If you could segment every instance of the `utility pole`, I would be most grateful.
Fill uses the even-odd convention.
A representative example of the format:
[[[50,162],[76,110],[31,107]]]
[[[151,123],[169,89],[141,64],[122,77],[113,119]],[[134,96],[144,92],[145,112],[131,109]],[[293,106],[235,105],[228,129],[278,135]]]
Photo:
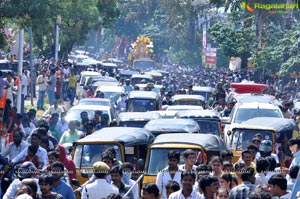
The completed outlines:
[[[61,16],[58,15],[57,17],[55,29],[56,30],[56,34],[54,35],[56,35],[55,40],[55,62],[59,61],[58,60],[58,51],[60,50],[59,41],[59,35],[60,29],[59,25],[61,24]]]
[[[22,103],[24,104],[24,101],[22,102],[22,79],[23,61],[23,48],[24,42],[23,44],[24,38],[24,29],[21,29],[19,35],[19,56],[18,61],[19,59],[18,66],[18,79],[19,83],[18,84],[17,101],[17,113],[22,113],[25,111],[20,108],[24,109],[24,106],[22,108]]]

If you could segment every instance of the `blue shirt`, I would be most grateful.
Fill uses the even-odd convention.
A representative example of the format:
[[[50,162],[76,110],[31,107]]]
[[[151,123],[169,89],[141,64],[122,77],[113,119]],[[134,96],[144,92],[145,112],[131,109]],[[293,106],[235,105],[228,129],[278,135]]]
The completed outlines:
[[[53,187],[51,191],[54,192],[58,193],[62,195],[64,199],[75,199],[75,195],[74,195],[72,187],[64,182],[64,181],[61,180],[59,185],[57,187]]]

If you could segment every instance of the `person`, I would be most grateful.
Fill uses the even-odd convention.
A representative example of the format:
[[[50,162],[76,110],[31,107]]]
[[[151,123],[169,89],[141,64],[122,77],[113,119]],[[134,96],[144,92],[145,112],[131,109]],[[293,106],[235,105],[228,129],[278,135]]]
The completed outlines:
[[[3,196],[3,198],[1,199],[10,199],[16,196],[16,193],[17,189],[21,184],[23,179],[31,179],[35,177],[37,172],[37,170],[33,163],[26,161],[28,162],[23,162],[19,168],[18,167],[17,177],[19,178],[14,179],[12,183],[11,183]]]
[[[10,86],[8,87],[6,87],[8,93],[7,94],[7,99],[10,99],[13,104],[14,100],[13,91],[17,91],[14,87],[14,82],[15,84],[12,73],[10,72],[8,72],[7,75],[7,77],[3,80],[8,82]]]
[[[212,175],[218,178],[219,179],[220,179],[223,172],[222,171],[223,165],[223,161],[220,157],[216,156],[212,157],[210,162],[209,163],[209,164],[212,168]]]
[[[27,71],[24,69],[23,68],[21,79],[21,83],[22,87],[21,85],[22,90],[21,97],[21,114],[23,114],[25,109],[24,110],[24,106],[25,100],[28,94],[28,90],[27,88],[28,84],[27,77]]]
[[[256,186],[255,185],[255,170],[251,167],[247,167],[243,169],[242,170],[241,177],[243,182],[242,184],[235,187],[230,191],[229,196],[230,199],[235,199],[246,198],[249,196],[250,192],[254,190]]]
[[[125,81],[125,85],[123,85],[124,90],[127,95],[131,90],[132,92],[133,88],[131,84],[130,83],[130,79],[126,79]]]
[[[0,99],[1,99],[4,93],[4,89],[6,89],[10,87],[10,84],[6,81],[4,80],[2,76],[3,76],[3,74],[1,70],[0,72]]]
[[[51,191],[52,186],[53,188],[54,181],[54,177],[50,174],[44,174],[39,177],[38,184],[39,184],[41,193],[38,193],[41,198],[42,199],[63,199],[65,198],[61,195],[57,193]]]
[[[217,102],[222,101],[224,100],[225,102],[226,94],[225,90],[221,87],[223,86],[221,82],[218,82],[216,86],[216,91],[217,89],[215,96],[214,95],[214,100]]]
[[[47,88],[47,84],[46,71],[44,70],[43,69],[41,73],[37,78],[36,84],[37,86],[38,92],[37,109],[40,110],[45,110],[44,107],[44,101],[45,93]]]
[[[72,180],[72,179],[76,179],[76,168],[75,164],[73,160],[67,157],[66,149],[61,145],[59,144],[55,147],[55,151],[59,154],[59,161],[64,164],[64,165],[67,170],[69,179]],[[69,182],[70,184],[72,183],[70,182]]]
[[[232,177],[233,176],[229,173],[223,173],[221,176],[220,183],[220,187],[224,188],[229,191],[231,190],[232,186],[232,180],[233,182]]]
[[[159,189],[156,184],[152,183],[147,183],[149,184],[144,184],[142,188],[142,194],[141,194],[143,199],[158,199],[159,197]]]
[[[204,176],[200,179],[199,184],[200,187],[203,192],[202,195],[203,198],[209,199],[213,199],[214,195],[217,191],[219,187],[218,178],[214,176],[206,175],[208,176]]]
[[[246,167],[250,167],[255,168],[255,164],[253,162],[253,156],[251,152],[247,150],[246,150],[242,152],[242,161],[245,165]]]
[[[31,136],[31,146],[32,146],[38,149],[37,150],[36,155],[41,159],[42,163],[41,162],[42,166],[40,167],[44,168],[46,167],[48,160],[47,151],[43,148],[40,145],[40,137],[37,133],[33,133]],[[24,160],[24,159],[28,153],[28,147],[25,147],[22,152],[15,157],[15,158],[11,160],[10,164],[13,165],[20,162]]]
[[[277,154],[272,153],[273,149],[272,141],[270,140],[263,140],[260,145],[259,150],[259,151],[256,155],[256,159],[264,158],[270,156],[274,157],[276,161],[276,163],[279,163],[279,159],[277,155]]]
[[[169,199],[174,199],[187,198],[200,199],[204,198],[202,196],[193,190],[193,186],[195,182],[196,178],[196,176],[195,172],[189,171],[183,171],[181,174],[181,181],[182,187],[179,191],[173,192],[175,193],[170,194]]]
[[[74,69],[71,73],[71,75],[69,79],[69,83],[68,87],[69,85],[67,92],[68,90],[70,102],[70,106],[73,106],[74,100],[76,93],[76,79],[75,72]]]
[[[3,157],[7,157],[10,162],[13,159],[27,147],[28,147],[29,144],[24,140],[23,141],[24,135],[21,131],[21,129],[16,129],[13,133],[13,142],[9,143],[1,152],[1,154]]]
[[[64,132],[68,130],[68,123],[66,119],[65,120],[66,112],[62,112],[61,115],[60,120],[57,122],[56,127],[57,131],[58,129],[59,134],[59,138],[56,140],[60,140],[61,136]]]
[[[63,77],[64,81],[62,91],[62,96],[65,101],[66,101],[68,96],[67,97],[68,86],[70,86],[70,83],[69,83],[71,71],[70,70],[69,65],[68,63],[64,63],[63,65],[64,67],[62,73],[63,71]]]
[[[126,109],[126,105],[127,107],[126,102],[126,98],[127,100],[125,93],[122,93],[120,97],[117,101],[117,108],[118,112],[124,112]]]
[[[161,199],[166,199],[166,188],[165,188],[168,182],[172,180],[173,181],[180,183],[181,179],[181,172],[183,172],[179,169],[178,164],[180,160],[180,154],[178,151],[172,150],[168,152],[168,164],[167,168],[163,169],[162,171],[158,173],[156,181],[156,184],[159,189],[159,193],[162,195]]]
[[[102,111],[100,110],[96,110],[94,114],[94,118],[92,120],[93,125],[94,129],[99,123],[100,125],[101,121]]]
[[[248,198],[249,199],[272,199],[272,197],[270,193],[269,194],[268,190],[263,189],[265,188],[258,187],[252,192],[251,192]]]
[[[170,195],[171,194],[175,192],[180,190],[180,186],[178,182],[174,181],[169,181],[166,187],[166,193],[168,199]]]
[[[38,148],[35,147],[31,145],[32,146],[28,146],[27,155],[24,160],[24,161],[28,161],[32,162],[35,166],[36,168],[41,169],[41,165],[43,164],[41,159],[36,155],[37,151]]]
[[[169,106],[173,104],[172,99],[171,101],[171,96],[167,94],[167,96],[166,94],[162,101],[162,105],[169,105]]]
[[[119,165],[117,165],[112,167],[109,173],[110,173],[112,181],[112,184],[116,186],[118,188],[119,192],[120,195],[124,196],[125,194],[129,194],[127,195],[129,198],[133,198],[133,195],[131,190],[129,193],[126,193],[129,191],[130,187],[129,185],[123,183],[122,181],[123,173]]]
[[[292,166],[289,170],[289,175],[290,179],[289,180],[288,179],[287,190],[292,191],[293,191],[294,186],[296,182],[299,171],[300,166],[298,165],[294,165],[296,166]]]
[[[72,187],[63,180],[62,181],[62,176],[63,178],[65,171],[64,173],[65,168],[63,163],[61,162],[54,162],[51,166],[51,172],[53,176],[54,180],[53,184],[52,191],[57,193],[63,196],[64,199],[75,199],[75,196]]]
[[[196,177],[197,180],[194,185],[194,190],[199,193],[201,194],[203,193],[203,189],[202,191],[199,185],[199,180],[203,177],[209,175],[212,171],[212,169],[210,165],[205,164],[201,164],[197,166],[196,171],[197,176]]]
[[[191,149],[188,149],[184,151],[183,156],[184,164],[180,165],[179,164],[179,169],[184,171],[193,170],[191,171],[196,171],[197,166],[195,165],[194,165],[196,158],[195,152]]]
[[[59,115],[60,116],[62,112],[64,112],[63,108],[59,106],[58,105],[58,100],[56,100],[52,103],[54,104],[50,106],[49,107],[43,115],[43,117],[48,117],[52,115],[54,113],[58,113]]]
[[[255,180],[255,185],[266,185],[268,181],[268,177],[267,179],[266,175],[269,169],[270,165],[270,164],[266,159],[262,158],[256,161],[256,169],[257,173],[255,174],[256,182]]]
[[[106,178],[107,174],[110,170],[109,166],[105,163],[101,161],[99,161],[93,164],[94,173],[95,178],[96,177],[95,181],[91,183],[86,185],[82,190],[81,199],[89,199],[104,198],[108,196],[108,195],[112,193],[119,194],[119,190],[114,185],[107,183]]]
[[[137,184],[135,184],[135,181],[131,179],[131,176],[134,169],[132,163],[128,162],[123,162],[125,163],[121,164],[121,169],[123,174],[122,177],[122,182],[127,185],[131,186],[135,186],[132,188],[133,198],[134,199],[138,199],[139,197],[139,188]]]
[[[93,123],[91,122],[93,121],[90,121],[86,122],[85,126],[84,130],[85,128],[85,132],[82,132],[81,137],[80,135],[80,139],[92,134],[95,130],[94,127]]]
[[[30,197],[31,191],[31,190],[29,186],[25,185],[22,185],[21,183],[20,187],[17,188],[16,195],[15,199],[32,199],[31,195]]]
[[[291,197],[291,192],[287,190],[287,179],[281,174],[274,174],[268,181],[269,190],[271,194],[273,197],[277,197],[281,199],[290,199]]]
[[[21,186],[28,186],[30,189],[30,196],[34,199],[40,199],[37,193],[38,191],[38,180],[34,178],[25,178],[27,179],[23,179],[21,182]]]
[[[300,165],[300,136],[299,136],[295,138],[291,138],[288,142],[289,148],[294,158],[293,159],[291,163],[290,168],[293,166],[298,165]]]
[[[224,150],[222,152],[221,150],[220,156],[221,158],[224,162],[228,162],[232,163],[233,158],[233,154],[232,151],[228,150]]]
[[[65,131],[61,137],[61,138],[59,142],[59,144],[69,143],[73,143],[77,141],[80,137],[82,133],[82,132],[77,130],[76,127],[76,122],[77,121],[73,120],[69,122],[69,130]]]
[[[54,93],[56,85],[56,80],[57,82],[55,74],[55,69],[51,69],[50,74],[50,76],[47,82],[48,84],[48,89],[47,87],[48,98],[50,106],[52,106],[54,103],[55,96]]]
[[[228,199],[229,197],[229,191],[225,188],[222,187],[218,189],[215,195],[217,196],[214,198],[219,199]]]

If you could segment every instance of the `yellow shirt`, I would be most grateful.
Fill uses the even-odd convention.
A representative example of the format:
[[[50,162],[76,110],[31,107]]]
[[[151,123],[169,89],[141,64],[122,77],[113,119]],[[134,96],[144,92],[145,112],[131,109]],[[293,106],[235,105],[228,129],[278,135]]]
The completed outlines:
[[[71,87],[75,88],[76,86],[76,76],[74,75],[72,75],[69,80],[69,87]]]

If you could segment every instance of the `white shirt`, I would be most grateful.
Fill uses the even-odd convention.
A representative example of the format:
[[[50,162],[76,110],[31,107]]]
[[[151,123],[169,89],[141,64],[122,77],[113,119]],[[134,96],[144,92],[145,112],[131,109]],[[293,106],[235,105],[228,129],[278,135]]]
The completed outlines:
[[[280,197],[276,197],[278,198],[283,199],[291,199],[291,192],[289,191],[287,191],[288,193]]]
[[[61,136],[65,131],[69,130],[68,129],[68,122],[62,123],[61,120],[59,120],[56,125],[56,131],[57,129]]]
[[[12,90],[14,87],[14,81],[12,78],[10,82],[8,82],[8,81],[7,78],[5,78],[3,79],[9,83],[10,86],[7,90],[8,94],[7,93],[7,98],[11,100],[12,103],[13,101],[13,90]]]
[[[185,171],[186,171],[185,166],[185,164],[180,165],[178,166],[180,170]],[[197,166],[195,165],[192,166],[192,171],[196,171]]]
[[[47,78],[45,77],[42,76],[44,75],[39,75],[37,78],[36,82],[37,86],[37,90],[41,91],[45,91],[47,87]]]
[[[24,86],[23,90],[22,91],[22,95],[26,96],[27,94],[27,76],[24,74],[23,73],[21,80],[22,78],[22,88]]]
[[[277,154],[272,153],[271,156],[272,157],[276,160],[276,163],[279,163],[279,159]],[[261,158],[261,156],[259,152],[256,153],[256,159],[255,157],[256,160]]]
[[[138,183],[135,184],[135,186],[134,183],[136,182],[134,180],[130,179],[129,180],[129,184],[130,188],[132,185],[133,187],[134,184],[133,190],[131,191],[133,195],[133,199],[138,199],[139,198],[139,194]]]
[[[256,180],[255,181],[255,185],[267,185],[268,183],[268,178],[262,173],[257,173],[255,174]]]
[[[26,148],[30,145],[25,141],[23,139],[20,144],[18,145],[20,146],[15,146],[17,145],[13,142],[9,143],[4,149],[1,153],[2,156],[4,157],[8,156],[8,159],[9,161],[13,159],[19,154]]]
[[[175,174],[173,178],[171,176],[167,168],[162,171],[158,173],[156,181],[156,185],[158,186],[160,194],[162,194],[162,195],[161,199],[167,199],[166,192],[166,186],[169,182],[170,181],[175,181],[179,183],[181,186],[181,176],[182,170],[178,170]]]
[[[180,191],[172,192],[174,193],[170,194],[169,199],[204,199],[200,194],[194,191],[192,191],[190,195],[187,197],[184,196],[182,192],[182,189],[178,190]]]
[[[21,181],[19,179],[15,179],[10,185],[6,191],[5,194],[2,199],[10,199],[16,196],[16,192],[17,190],[20,186],[21,185]],[[35,182],[36,180],[37,186],[37,192],[41,191],[40,190],[40,188],[38,184],[38,179],[34,178]]]
[[[43,149],[40,145],[36,153],[36,155],[42,160],[43,164],[43,168],[45,168],[47,166],[48,158],[47,152],[44,148]],[[13,163],[16,163],[20,161],[24,160],[28,153],[28,147],[26,147],[20,154],[13,159],[12,160]]]
[[[68,66],[67,70],[65,67],[63,70],[63,74],[67,76],[69,77],[64,79],[65,82],[69,82],[70,69]]]
[[[43,115],[44,117],[49,116],[50,116],[54,113],[58,113],[60,117],[60,115],[63,111],[64,113],[63,107],[62,109],[59,105],[55,110],[55,108],[53,104],[52,107],[51,105]]]
[[[96,179],[95,181],[91,183],[86,185],[82,190],[81,199],[91,199],[106,198],[109,194],[113,193],[115,194],[119,194],[119,192],[118,188],[111,184],[107,183],[106,179]]]

